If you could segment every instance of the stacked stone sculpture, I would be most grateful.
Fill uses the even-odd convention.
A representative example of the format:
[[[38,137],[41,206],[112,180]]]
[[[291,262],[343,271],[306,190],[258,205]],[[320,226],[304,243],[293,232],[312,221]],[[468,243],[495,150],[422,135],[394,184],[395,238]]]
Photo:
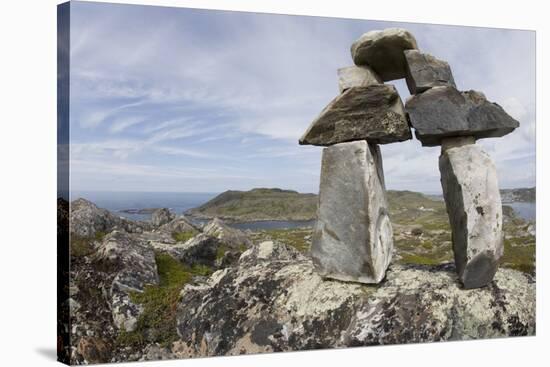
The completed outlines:
[[[520,125],[498,105],[488,101],[482,93],[474,91],[461,92],[457,90],[449,64],[430,55],[419,51],[414,36],[404,29],[390,28],[382,31],[373,31],[363,34],[351,47],[351,54],[355,65],[338,69],[340,95],[330,102],[302,136],[299,143],[323,146],[317,223],[314,230],[311,253],[316,271],[323,277],[365,283],[380,283],[391,261],[393,246],[393,233],[389,215],[382,161],[379,145],[399,142],[412,139],[411,126],[415,129],[415,135],[423,146],[442,145],[439,166],[444,197],[451,226],[456,267],[460,280],[465,288],[483,287],[492,280],[503,252],[502,210],[495,166],[488,154],[475,144],[477,139],[504,136]],[[405,78],[411,95],[404,106],[394,86],[383,82]]]

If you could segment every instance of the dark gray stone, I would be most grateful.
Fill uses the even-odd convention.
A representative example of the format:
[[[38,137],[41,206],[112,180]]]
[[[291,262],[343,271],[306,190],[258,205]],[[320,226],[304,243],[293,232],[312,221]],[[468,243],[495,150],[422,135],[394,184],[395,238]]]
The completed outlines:
[[[426,53],[422,53],[417,50],[406,50],[404,52],[407,68],[407,73],[406,80],[408,88],[411,94],[418,94],[430,88],[438,86],[449,86],[456,87],[450,66],[446,61],[440,60],[431,55]]]
[[[410,49],[417,49],[417,44],[413,35],[406,30],[398,28],[391,28],[380,31],[378,30],[371,31],[364,34],[356,41],[352,44],[351,53],[355,64],[359,66],[369,66],[385,81],[404,78],[406,75],[406,66],[405,57],[403,51]]]
[[[316,270],[321,276],[345,281],[353,281],[365,283],[379,283],[383,278],[392,256],[393,244],[393,235],[391,223],[389,218],[380,149],[377,145],[368,144],[365,140],[334,145],[323,150],[319,196],[318,216],[313,235],[311,254]]]
[[[457,136],[473,136],[477,139],[492,137],[500,137],[512,132],[520,123],[507,114],[498,104],[489,102],[481,92],[473,91],[461,92],[451,86],[442,86],[429,89],[408,99],[405,106],[410,122],[415,129],[415,135],[421,142],[423,146],[435,146],[440,144],[442,138]]]
[[[502,205],[498,186],[496,168],[490,157],[477,145],[473,144],[473,138],[464,138],[460,137],[443,140],[442,153],[439,159],[439,166],[443,191],[452,231],[453,248],[456,266],[459,277],[465,288],[476,288],[485,286],[491,282],[497,270],[500,257],[503,255]]]
[[[365,87],[352,87],[334,99],[311,124],[299,142],[302,146],[308,144],[326,146],[339,143],[360,140],[367,140],[371,143],[382,144],[397,142],[407,140],[412,137],[401,100],[393,85],[372,85]]]

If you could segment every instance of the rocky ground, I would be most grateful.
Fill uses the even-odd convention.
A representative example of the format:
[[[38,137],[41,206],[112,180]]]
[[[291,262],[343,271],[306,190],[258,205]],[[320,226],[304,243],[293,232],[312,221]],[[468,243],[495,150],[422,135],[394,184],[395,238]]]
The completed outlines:
[[[535,334],[535,224],[518,219],[510,209],[505,207],[505,251],[500,270],[489,287],[471,290],[461,289],[453,268],[449,226],[443,202],[414,193],[404,192],[389,197],[395,241],[394,260],[383,283],[373,286],[320,279],[314,271],[308,254],[312,229],[308,228],[251,231],[241,232],[216,219],[199,229],[182,217],[175,217],[164,211],[156,213],[154,224],[133,222],[118,217],[84,200],[73,202],[70,209],[71,257],[69,297],[64,303],[70,310],[70,343],[63,346],[74,364],[163,359],[382,344],[455,340]]]

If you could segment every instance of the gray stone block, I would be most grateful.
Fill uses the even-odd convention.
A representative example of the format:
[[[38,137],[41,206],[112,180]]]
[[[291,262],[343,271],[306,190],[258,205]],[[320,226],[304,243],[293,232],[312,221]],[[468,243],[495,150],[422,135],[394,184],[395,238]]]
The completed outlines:
[[[356,41],[351,45],[351,53],[355,64],[359,66],[369,66],[385,81],[404,78],[406,75],[406,66],[405,57],[403,51],[409,49],[417,49],[417,44],[413,35],[406,30],[398,28],[391,28],[380,31],[378,30],[371,31],[364,34]]]
[[[337,71],[339,82],[339,89],[341,93],[352,87],[364,87],[375,84],[383,84],[383,82],[379,76],[370,68],[367,66],[357,67],[359,66],[351,66],[347,67],[341,68]]]
[[[393,244],[393,235],[391,223],[388,214],[388,209],[380,150],[378,146],[364,141],[358,141],[334,145],[323,150],[319,197],[318,218],[314,230],[311,253],[315,268],[321,276],[346,281],[354,281],[364,283],[379,283],[384,277],[392,256]]]
[[[445,139],[439,161],[439,166],[444,197],[451,226],[453,247],[455,262],[459,278],[465,288],[475,288],[482,287],[491,282],[497,270],[499,261],[503,253],[502,208],[495,165],[487,153],[482,150],[480,146],[473,143],[473,138]]]
[[[456,87],[450,66],[446,61],[440,60],[431,55],[426,53],[422,53],[417,50],[405,50],[404,52],[407,68],[407,73],[406,80],[408,88],[411,94],[417,94],[425,91],[430,88],[438,86],[449,86]]]

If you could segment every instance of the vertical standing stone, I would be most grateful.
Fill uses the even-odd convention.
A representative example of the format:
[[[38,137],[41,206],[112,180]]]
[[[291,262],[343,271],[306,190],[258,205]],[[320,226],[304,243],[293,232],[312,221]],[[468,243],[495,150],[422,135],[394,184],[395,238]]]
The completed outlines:
[[[383,279],[391,258],[393,246],[392,227],[389,219],[381,155],[378,145],[370,144],[365,141],[355,141],[330,146],[323,150],[319,198],[318,218],[314,232],[311,253],[316,270],[324,277],[347,281],[355,281],[365,283],[378,283]]]
[[[473,137],[446,138],[442,142],[442,152],[439,159],[439,166],[443,191],[452,231],[453,248],[457,270],[459,277],[465,288],[475,288],[485,286],[492,280],[503,252],[502,213],[502,207],[495,166],[489,155],[476,145]]]

